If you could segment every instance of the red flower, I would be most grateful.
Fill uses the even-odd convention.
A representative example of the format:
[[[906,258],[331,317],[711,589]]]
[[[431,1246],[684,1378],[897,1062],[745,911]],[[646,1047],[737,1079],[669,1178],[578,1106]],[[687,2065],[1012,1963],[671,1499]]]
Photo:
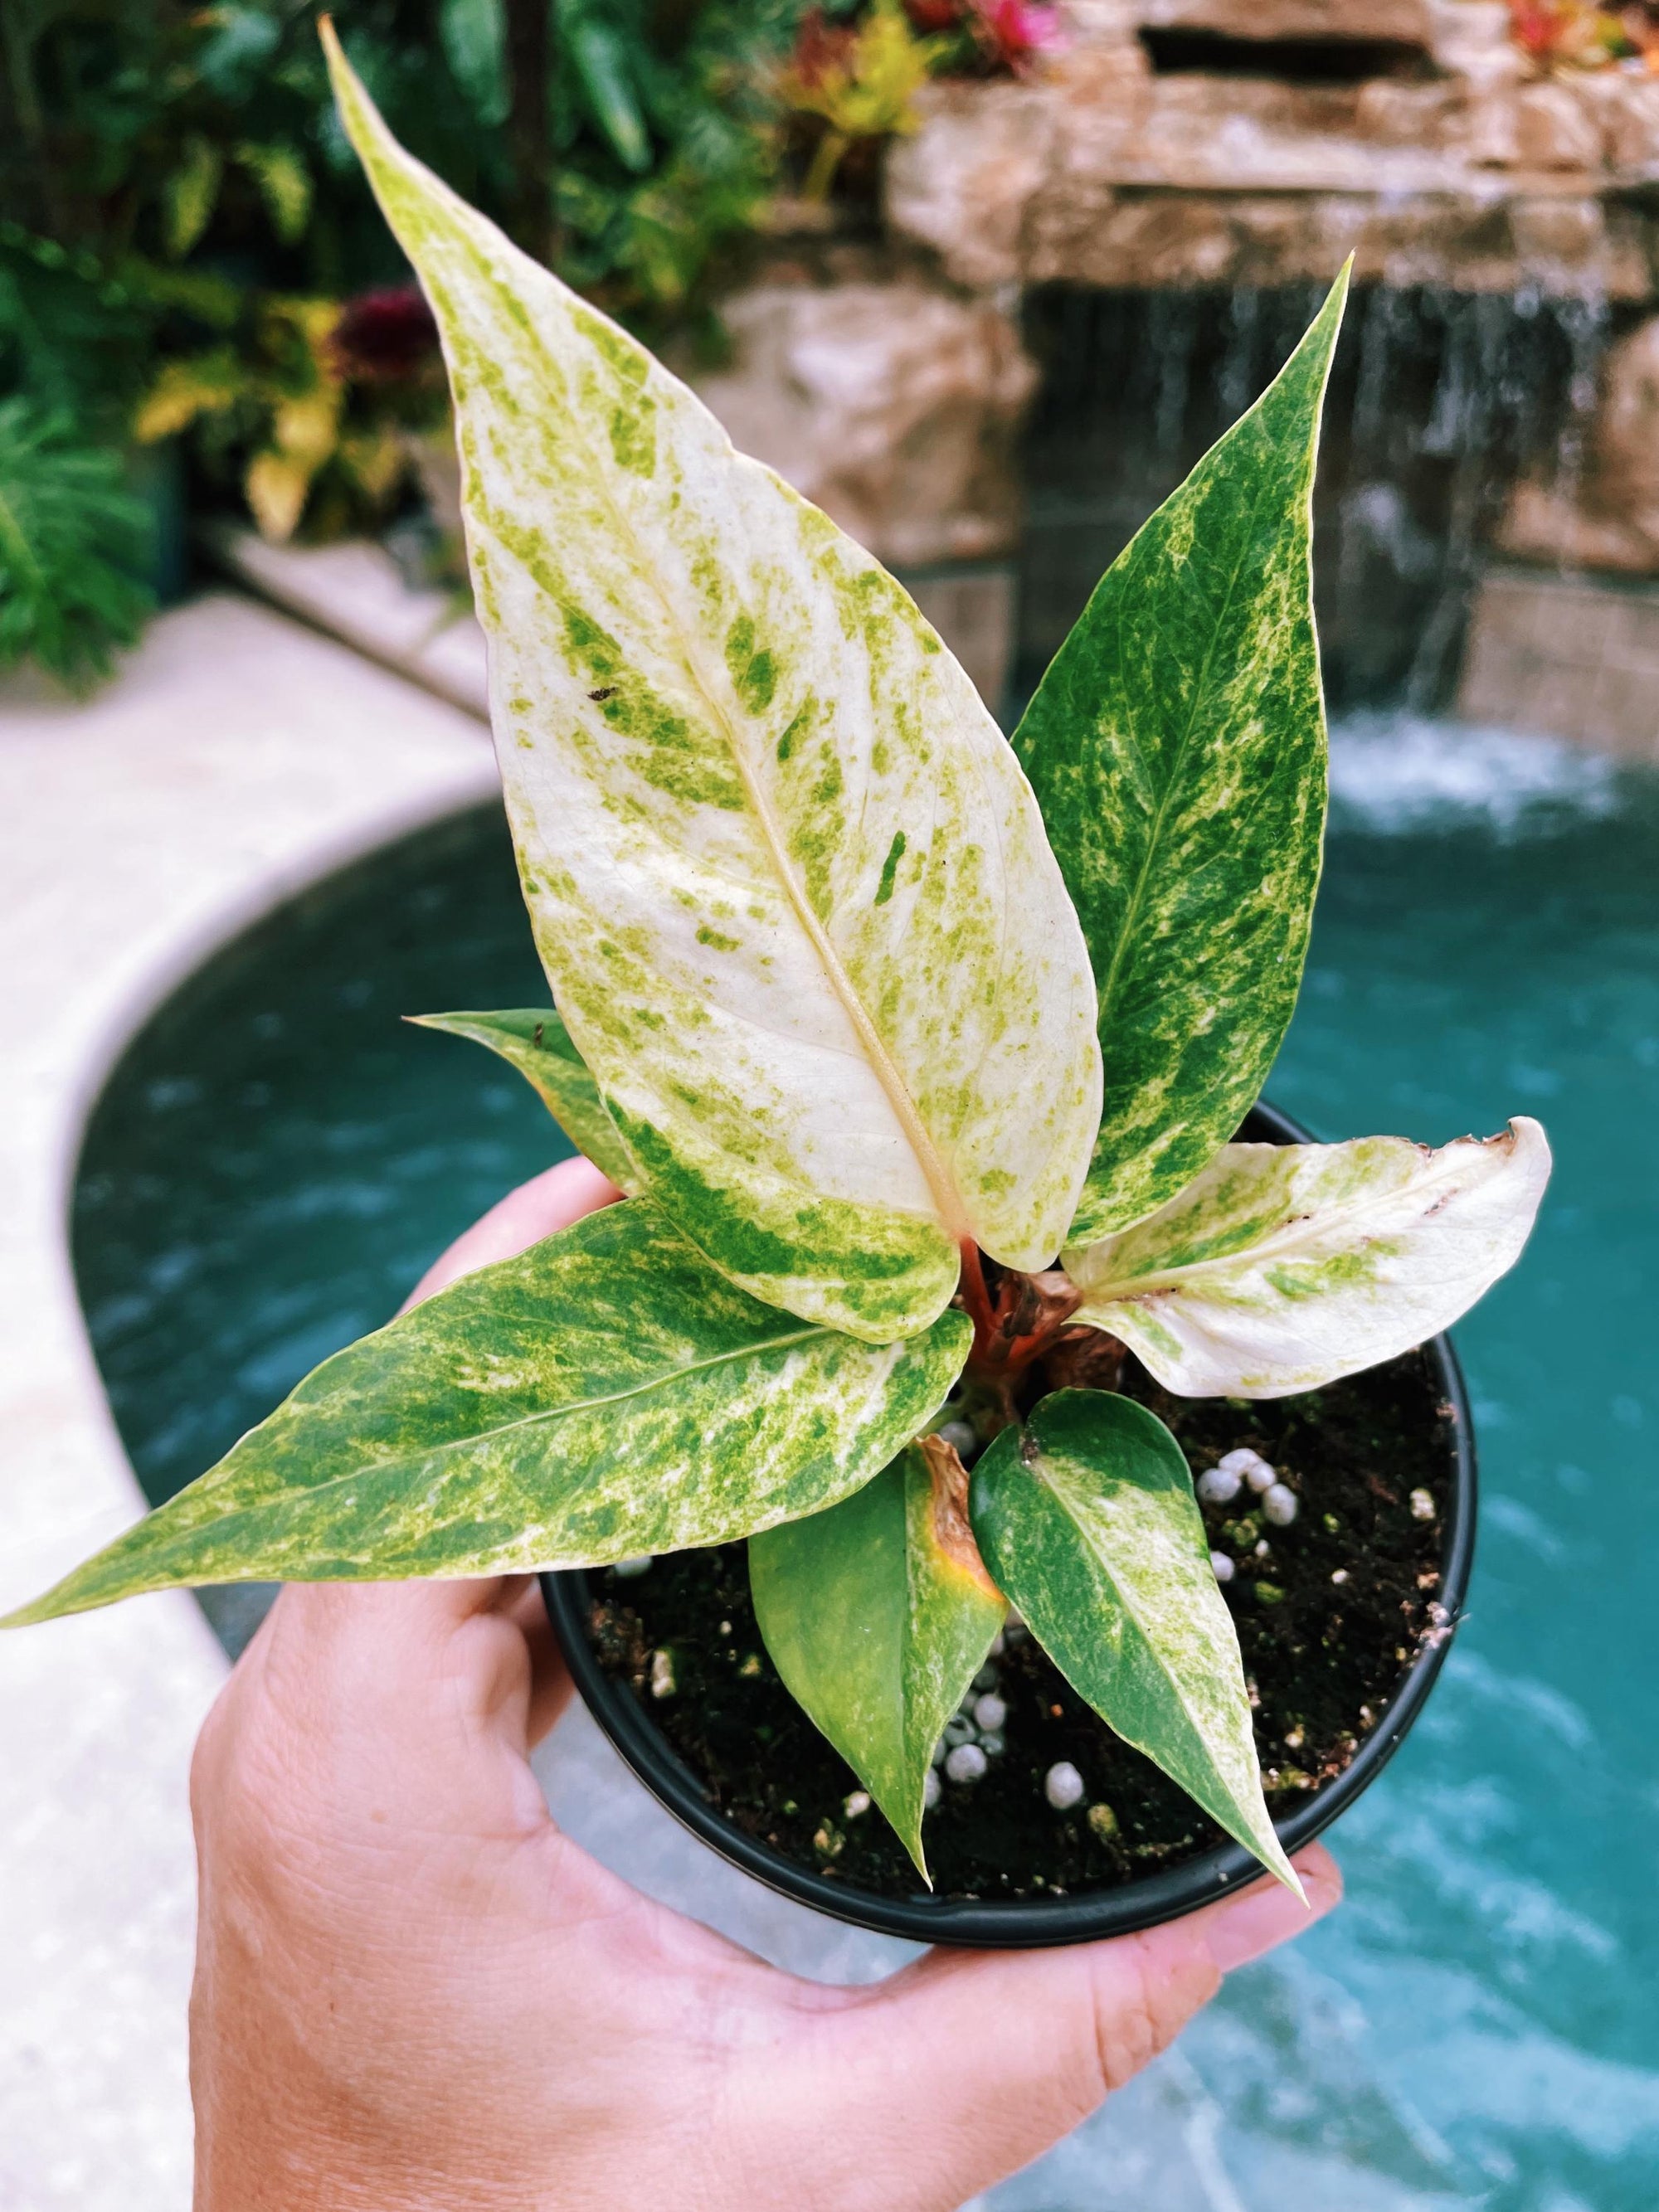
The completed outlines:
[[[369,290],[345,302],[331,337],[331,346],[343,375],[363,382],[394,382],[416,374],[436,359],[439,333],[432,312],[418,286],[410,285]]]

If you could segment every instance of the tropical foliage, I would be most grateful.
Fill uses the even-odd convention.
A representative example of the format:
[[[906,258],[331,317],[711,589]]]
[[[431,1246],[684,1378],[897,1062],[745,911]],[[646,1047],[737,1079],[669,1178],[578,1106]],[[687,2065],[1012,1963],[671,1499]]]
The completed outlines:
[[[757,1617],[783,1678],[922,1864],[929,1754],[1013,1603],[1078,1691],[1284,1881],[1295,1882],[1263,1803],[1240,1656],[1181,1449],[1152,1413],[1109,1389],[1045,1389],[1045,1358],[1060,1342],[1128,1345],[1176,1391],[1267,1398],[1347,1375],[1447,1325],[1518,1255],[1541,1195],[1549,1156],[1535,1123],[1431,1152],[1396,1138],[1275,1148],[1232,1142],[1291,1018],[1318,872],[1325,791],[1324,727],[1310,592],[1310,504],[1322,395],[1345,299],[1341,279],[1279,378],[1107,574],[1009,745],[916,607],[868,556],[730,441],[684,385],[403,151],[336,47],[331,52],[345,126],[438,318],[457,399],[472,573],[492,651],[496,738],[532,927],[558,1009],[433,1017],[502,1054],[628,1195],[613,1208],[460,1283],[325,1364],[217,1467],[14,1619],[39,1620],[148,1589],[239,1577],[356,1578],[582,1565],[748,1535]]]

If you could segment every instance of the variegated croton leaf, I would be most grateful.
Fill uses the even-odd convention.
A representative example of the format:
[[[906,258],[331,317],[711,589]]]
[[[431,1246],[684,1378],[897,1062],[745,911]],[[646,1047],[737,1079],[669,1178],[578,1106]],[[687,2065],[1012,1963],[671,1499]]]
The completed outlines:
[[[953,1295],[963,1238],[1016,1268],[1046,1265],[1066,1237],[1100,1114],[1094,988],[1084,939],[1028,783],[966,674],[882,568],[763,466],[736,453],[714,416],[637,343],[516,248],[394,142],[330,35],[329,58],[342,115],[390,224],[427,289],[441,328],[455,404],[476,602],[490,641],[491,714],[535,938],[557,1002],[645,1186],[720,1268],[768,1302],[881,1343],[927,1326]]]
[[[1085,1242],[1142,1217],[1179,1191],[1232,1133],[1258,1096],[1296,1004],[1319,874],[1326,800],[1326,738],[1311,593],[1311,497],[1322,400],[1346,292],[1346,270],[1276,380],[1145,526],[1109,571],[1042,682],[1014,738],[1085,928],[1097,982],[1106,1093],[1090,1173],[1068,1242]]]
[[[1022,1428],[1005,1429],[975,1467],[970,1493],[973,1529],[988,1567],[1066,1679],[1120,1736],[1149,1757],[1298,1895],[1301,1887],[1274,1832],[1262,1794],[1242,1658],[1231,1618],[1216,1583],[1189,1471],[1176,1440],[1150,1411],[1122,1395],[1066,1389],[1043,1399]]]
[[[473,1040],[493,1050],[526,1079],[571,1142],[621,1190],[632,1194],[635,1188],[635,1171],[592,1079],[558,1013],[550,1008],[477,1012],[465,1012],[409,1018],[419,1025]]]
[[[1005,1602],[980,1559],[967,1520],[967,1474],[952,1446],[931,1433],[905,1451],[876,1479],[841,1504],[751,1537],[748,1547],[751,1589],[762,1637],[786,1686],[866,1786],[927,1878],[921,1831],[925,1787],[933,1747],[982,1663],[1005,1617]]]
[[[1388,1136],[1327,1146],[1228,1145],[1180,1195],[1132,1228],[1066,1254],[1066,1270],[1084,1297],[1074,1317],[1121,1338],[1166,1387],[1183,1395],[1273,1398],[1314,1389],[1394,1357],[1452,1324],[1516,1261],[1532,1227],[1550,1170],[1550,1151],[1540,1124],[1523,1116],[1492,1139],[1463,1139],[1436,1150]]]
[[[518,1256],[471,1273],[381,1330],[327,1360],[215,1468],[9,1621],[38,1621],[155,1588],[242,1579],[343,1580],[466,1575],[609,1561],[629,1554],[720,1542],[832,1504],[867,1482],[931,1416],[963,1367],[970,1332],[965,1317],[950,1311],[912,1339],[878,1348],[755,1301],[709,1266],[648,1199],[600,1210]]]

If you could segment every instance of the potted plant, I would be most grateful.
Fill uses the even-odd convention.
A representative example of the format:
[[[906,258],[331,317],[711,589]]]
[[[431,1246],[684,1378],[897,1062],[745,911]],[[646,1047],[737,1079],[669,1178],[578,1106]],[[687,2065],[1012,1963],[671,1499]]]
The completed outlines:
[[[559,1011],[435,1017],[517,1064],[626,1200],[452,1287],[322,1365],[216,1468],[18,1614],[21,1624],[168,1584],[556,1571],[550,1599],[584,1688],[647,1778],[742,1864],[855,1918],[962,1941],[1054,1941],[1165,1916],[1262,1867],[1296,1884],[1265,1797],[1255,1723],[1296,1841],[1373,1772],[1427,1689],[1468,1573],[1473,1464],[1455,1366],[1431,1340],[1516,1258],[1542,1194],[1549,1154],[1536,1123],[1430,1151],[1396,1137],[1318,1146],[1255,1106],[1296,999],[1322,848],[1325,739],[1310,580],[1310,483],[1346,272],[1279,379],[1144,529],[1103,580],[1009,745],[911,601],[869,556],[729,441],[690,392],[398,148],[329,36],[344,123],[440,322],[455,398],[474,588],[489,635],[496,738],[531,921]]]

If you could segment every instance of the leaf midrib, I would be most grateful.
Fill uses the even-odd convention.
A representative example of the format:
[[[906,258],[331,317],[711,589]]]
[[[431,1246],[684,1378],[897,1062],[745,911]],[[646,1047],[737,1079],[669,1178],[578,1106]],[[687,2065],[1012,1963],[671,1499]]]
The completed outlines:
[[[637,566],[646,574],[679,650],[690,682],[727,747],[775,872],[832,988],[850,1019],[886,1097],[917,1159],[945,1231],[957,1244],[972,1238],[973,1231],[962,1198],[904,1082],[833,943],[808,901],[790,862],[776,821],[731,721],[707,679],[702,657],[641,544],[638,528],[617,500],[610,478],[578,409],[571,409],[567,417],[588,454],[591,473],[613,521],[632,550]],[[799,498],[772,471],[765,471],[791,500]],[[733,459],[748,459],[738,454],[726,438]],[[390,137],[377,115],[381,134]]]
[[[612,1405],[618,1405],[734,1363],[841,1334],[820,1326],[810,1326],[772,1336],[670,1370],[621,1390],[573,1399],[557,1406],[538,1410],[484,1429],[432,1445],[418,1452],[404,1450],[379,1460],[363,1462],[349,1472],[314,1485],[291,1486],[281,1495],[317,1498],[345,1483],[436,1461],[482,1443],[495,1442],[514,1432]],[[878,1348],[863,1346],[866,1352]]]
[[[1103,985],[1098,993],[1097,1026],[1103,1036],[1128,948],[1137,931],[1153,865],[1158,855],[1167,817],[1202,705],[1206,703],[1212,663],[1246,558],[1242,550],[1229,577],[1223,604],[1215,621],[1191,708],[1156,811],[1143,860]],[[1121,695],[1133,696],[1123,665],[1123,622],[1115,624],[1114,641]],[[1259,485],[1249,509],[1249,528],[1244,534],[1244,544],[1249,544],[1260,505],[1267,488],[1265,483]],[[1131,718],[1131,741],[1140,744]]]
[[[1043,1453],[1039,1462],[1040,1472],[1110,1583],[1115,1599],[1140,1636],[1144,1650],[1169,1685],[1213,1773],[1231,1800],[1235,1796],[1210,1750],[1200,1723],[1179,1678],[1161,1658],[1156,1639],[1152,1635],[1123,1579],[1092,1541],[1089,1522],[1073,1504],[1070,1484],[1055,1475],[1064,1463],[1060,1457]],[[1245,1826],[1254,1826],[1246,1816]]]
[[[1363,1225],[1352,1232],[1357,1242],[1364,1242],[1370,1234],[1363,1226],[1366,1215],[1382,1212],[1407,1193],[1425,1194],[1446,1182],[1462,1180],[1459,1170],[1449,1163],[1443,1171],[1408,1179],[1389,1189],[1372,1191],[1326,1211],[1311,1210],[1299,1213],[1267,1237],[1233,1253],[1136,1276],[1127,1276],[1085,1292],[1085,1304],[1124,1302],[1148,1294],[1185,1286],[1208,1273],[1227,1272],[1242,1266],[1255,1267],[1323,1240],[1335,1229],[1358,1222]]]

